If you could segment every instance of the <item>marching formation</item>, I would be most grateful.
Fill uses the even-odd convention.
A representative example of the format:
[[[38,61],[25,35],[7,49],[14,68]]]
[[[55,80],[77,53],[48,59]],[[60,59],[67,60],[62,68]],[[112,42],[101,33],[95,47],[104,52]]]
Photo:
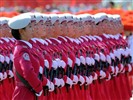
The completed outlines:
[[[0,100],[54,100],[108,100],[129,100],[132,95],[129,83],[128,77],[128,73],[132,71],[133,61],[132,57],[131,50],[128,46],[127,40],[122,35],[124,31],[120,16],[118,15],[111,15],[103,13],[98,13],[94,15],[86,14],[77,15],[67,14],[52,14],[30,13],[23,13],[23,14],[10,18],[1,17],[0,20],[1,21],[0,26]]]

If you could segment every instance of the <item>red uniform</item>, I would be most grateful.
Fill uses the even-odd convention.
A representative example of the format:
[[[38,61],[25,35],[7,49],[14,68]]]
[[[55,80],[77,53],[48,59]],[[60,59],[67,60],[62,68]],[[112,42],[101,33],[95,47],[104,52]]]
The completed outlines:
[[[38,93],[42,90],[42,84],[40,80],[38,78],[40,64],[39,59],[38,59],[33,55],[31,54],[30,50],[32,49],[32,45],[28,42],[21,40],[19,41],[17,41],[15,46],[14,53],[14,60],[13,58],[14,62],[15,72],[17,71],[25,80],[27,80],[31,87]],[[34,100],[36,98],[35,94],[28,89],[21,81],[16,75],[16,73],[13,75],[15,75],[15,79],[16,85],[15,90],[13,94],[13,98],[11,99],[16,100]]]

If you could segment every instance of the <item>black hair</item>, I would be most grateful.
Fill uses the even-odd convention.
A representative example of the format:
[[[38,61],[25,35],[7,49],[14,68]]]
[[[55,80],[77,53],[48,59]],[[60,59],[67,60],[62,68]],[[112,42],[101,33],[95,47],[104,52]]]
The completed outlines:
[[[110,2],[109,3],[112,9],[113,8],[115,7],[115,3],[112,1]]]
[[[11,29],[12,36],[17,40],[21,40],[21,36],[18,29]]]
[[[115,3],[112,1],[109,2],[111,6],[115,6]]]

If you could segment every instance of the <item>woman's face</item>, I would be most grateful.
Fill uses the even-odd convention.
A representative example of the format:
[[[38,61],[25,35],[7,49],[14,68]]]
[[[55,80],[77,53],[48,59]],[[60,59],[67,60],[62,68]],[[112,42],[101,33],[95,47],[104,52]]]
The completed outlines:
[[[0,37],[3,37],[2,25],[0,25]]]
[[[8,25],[6,24],[2,25],[0,27],[0,36],[3,37],[12,37],[11,32],[10,34],[11,31]]]
[[[42,20],[40,21],[36,24],[37,30],[37,34],[36,32],[37,38],[41,38],[43,36],[44,28],[44,24]]]
[[[43,33],[43,37],[49,38],[49,36],[50,38],[53,33],[52,28],[53,26],[50,20],[47,20],[44,24],[44,29],[45,33]]]
[[[115,24],[117,25],[117,33],[122,33],[124,30],[122,23],[119,21],[118,20]]]
[[[92,30],[92,21],[88,21],[87,24],[87,29],[88,33],[86,34],[90,34]]]
[[[25,34],[24,39],[28,40],[32,38],[33,38],[34,34],[33,36],[32,24],[31,23],[27,26],[26,27],[24,30],[24,36]],[[23,34],[23,33],[22,32],[22,34]]]
[[[91,30],[90,35],[93,35],[98,34],[98,27],[93,21],[91,25],[92,25],[92,32]]]
[[[68,34],[67,22],[65,21],[64,21],[60,24],[61,34],[62,36],[66,36],[66,34]]]
[[[78,34],[79,32],[78,27],[77,29],[78,25],[78,22],[75,22],[73,25],[74,31],[73,35],[74,35]],[[74,34],[74,33],[75,33],[76,34]]]
[[[84,26],[83,30],[84,28],[83,35],[84,35],[88,34],[90,30],[89,31],[88,22],[87,21],[83,23],[83,28]]]
[[[85,34],[84,31],[85,26],[83,25],[82,21],[79,21],[77,25],[78,25],[77,28],[77,33],[75,33],[75,37],[80,37],[80,36]]]
[[[61,35],[61,29],[59,21],[57,20],[53,25],[53,29],[52,27],[54,37],[59,37],[57,36]]]
[[[69,29],[68,30],[67,36],[68,36],[72,37],[74,33],[73,23],[74,22],[71,21],[67,22],[67,26],[65,26]]]
[[[117,25],[116,27],[115,22],[111,21],[110,20],[109,27],[109,33],[112,34],[116,34],[117,30]]]
[[[37,35],[37,31],[38,31],[36,23],[36,21],[31,21],[30,25],[32,29],[33,38],[34,37],[38,36]]]

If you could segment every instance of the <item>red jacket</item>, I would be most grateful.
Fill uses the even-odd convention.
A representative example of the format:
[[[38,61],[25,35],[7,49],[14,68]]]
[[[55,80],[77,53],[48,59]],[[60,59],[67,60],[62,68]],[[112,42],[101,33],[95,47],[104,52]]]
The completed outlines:
[[[15,46],[14,53],[14,65],[15,69],[24,79],[28,81],[28,82],[34,90],[38,93],[42,90],[42,83],[38,78],[40,63],[38,58],[34,55],[33,56],[32,49],[32,45],[28,42],[21,40],[19,41],[17,41]],[[16,87],[14,92],[13,97],[14,100],[18,100],[19,98],[19,100],[24,99],[33,100],[35,98],[35,94],[30,91],[27,87],[25,87],[18,77],[17,77],[15,73],[14,76],[15,74]],[[25,93],[26,92],[28,93]]]

